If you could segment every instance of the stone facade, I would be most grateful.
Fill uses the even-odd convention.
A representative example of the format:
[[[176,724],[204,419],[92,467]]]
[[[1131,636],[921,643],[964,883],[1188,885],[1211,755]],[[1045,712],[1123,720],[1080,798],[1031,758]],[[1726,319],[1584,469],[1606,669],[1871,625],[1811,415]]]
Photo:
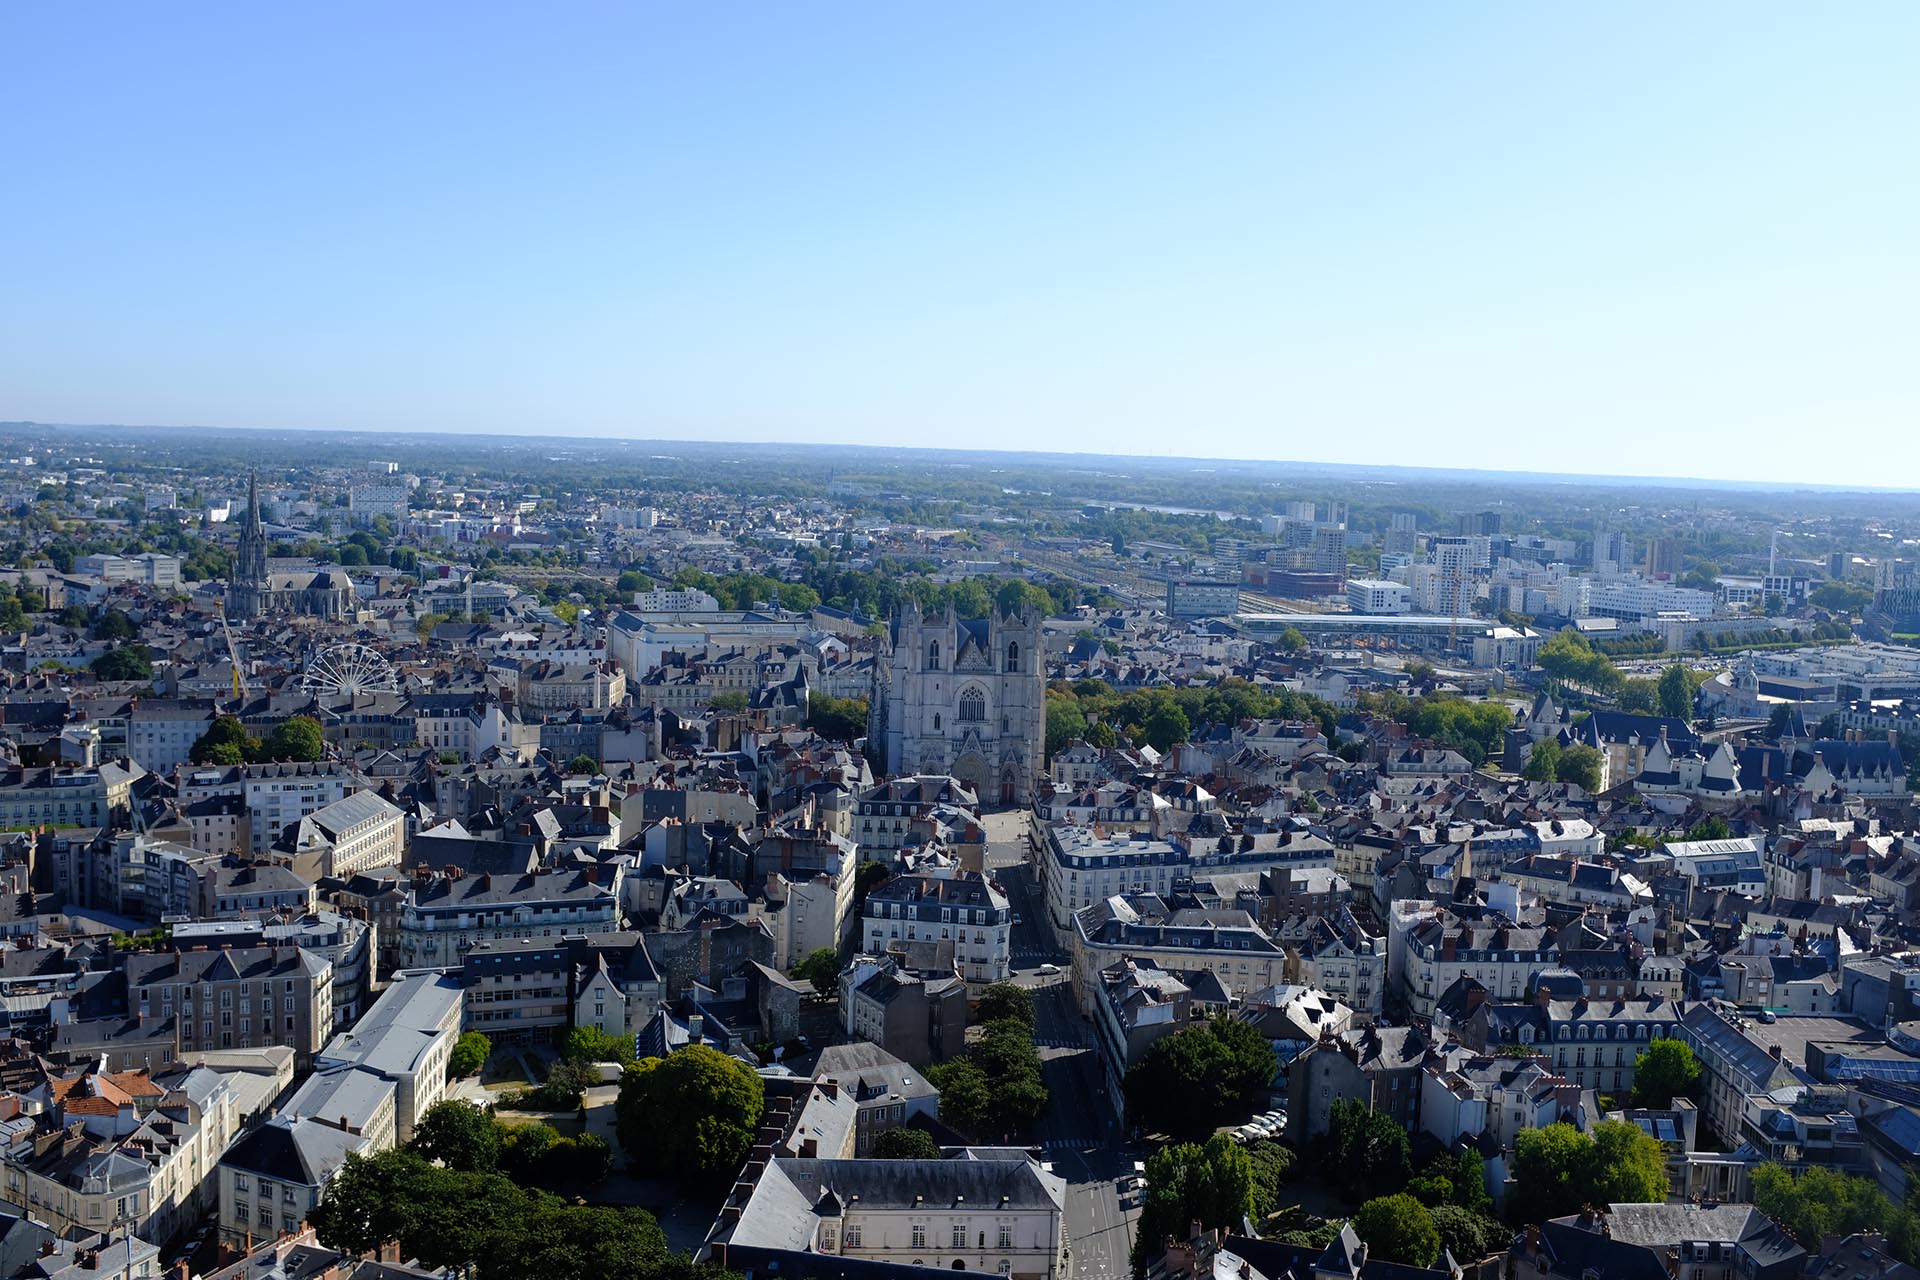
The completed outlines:
[[[889,774],[951,775],[987,803],[1031,804],[1044,757],[1044,673],[1040,618],[957,619],[950,609],[942,617],[928,617],[910,603],[891,625],[887,657],[876,668],[869,737]]]

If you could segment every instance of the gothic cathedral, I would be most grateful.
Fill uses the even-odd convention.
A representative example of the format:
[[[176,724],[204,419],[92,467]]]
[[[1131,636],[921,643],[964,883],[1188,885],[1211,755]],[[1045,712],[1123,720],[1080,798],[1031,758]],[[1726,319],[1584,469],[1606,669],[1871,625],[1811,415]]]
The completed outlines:
[[[950,774],[975,791],[983,804],[1030,804],[1044,763],[1045,685],[1041,627],[1037,613],[1027,618],[956,619],[950,607],[943,617],[927,617],[911,602],[890,626],[888,651],[877,668],[868,727],[872,749],[888,774]]]

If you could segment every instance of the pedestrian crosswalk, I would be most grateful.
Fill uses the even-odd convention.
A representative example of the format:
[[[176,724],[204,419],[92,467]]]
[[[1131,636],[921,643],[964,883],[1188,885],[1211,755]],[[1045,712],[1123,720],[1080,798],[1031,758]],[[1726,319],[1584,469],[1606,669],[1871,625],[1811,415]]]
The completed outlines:
[[[1078,1038],[1059,1038],[1035,1037],[1034,1044],[1039,1047],[1060,1048],[1086,1048],[1090,1047],[1085,1041]]]

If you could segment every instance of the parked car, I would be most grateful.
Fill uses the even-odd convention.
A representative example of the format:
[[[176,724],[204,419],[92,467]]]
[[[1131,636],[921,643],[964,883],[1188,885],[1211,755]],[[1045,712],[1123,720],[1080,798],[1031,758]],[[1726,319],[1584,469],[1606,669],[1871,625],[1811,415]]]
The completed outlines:
[[[1037,971],[1040,975],[1047,976],[1053,976],[1061,973],[1060,965],[1050,962],[1040,964]]]

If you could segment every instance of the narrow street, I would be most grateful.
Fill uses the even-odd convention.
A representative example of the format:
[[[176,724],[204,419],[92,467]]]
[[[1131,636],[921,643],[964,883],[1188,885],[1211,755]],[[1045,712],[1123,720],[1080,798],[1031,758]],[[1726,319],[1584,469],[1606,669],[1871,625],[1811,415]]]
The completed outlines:
[[[1069,1274],[1076,1280],[1120,1280],[1130,1274],[1129,1258],[1138,1211],[1122,1206],[1118,1180],[1130,1173],[1135,1156],[1122,1148],[1104,1099],[1105,1085],[1093,1045],[1092,1029],[1077,1010],[1069,976],[1070,956],[1056,945],[1047,926],[1029,852],[1024,811],[988,814],[988,863],[1021,921],[1013,929],[1012,953],[1013,981],[1033,991],[1036,1016],[1035,1037],[1051,1102],[1033,1138],[1041,1159],[1068,1182],[1065,1222],[1070,1244]],[[1056,975],[1038,972],[1043,963],[1058,966]]]

